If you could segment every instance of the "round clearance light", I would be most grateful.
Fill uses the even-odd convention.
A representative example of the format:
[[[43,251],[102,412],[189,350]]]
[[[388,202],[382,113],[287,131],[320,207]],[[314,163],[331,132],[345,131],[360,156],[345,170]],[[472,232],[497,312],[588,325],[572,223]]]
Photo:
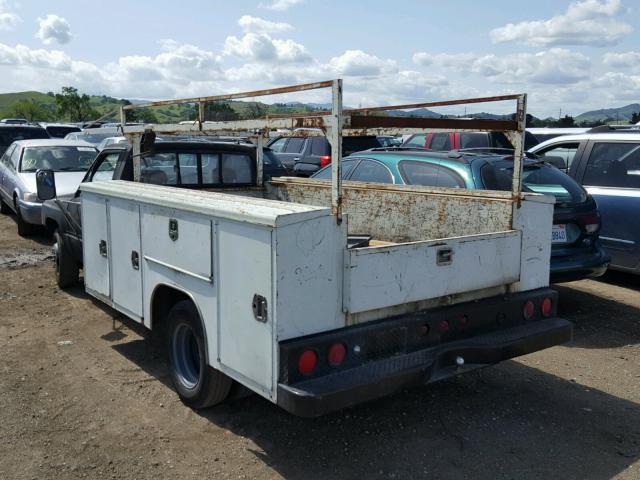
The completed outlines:
[[[530,300],[529,300],[524,304],[523,311],[523,315],[525,319],[526,320],[530,320],[533,316],[535,312],[535,308],[534,303]]]
[[[541,304],[541,311],[543,315],[543,316],[547,317],[551,315],[552,311],[553,303],[551,299],[552,298],[547,297],[545,298],[544,298]]]
[[[450,326],[448,321],[446,320],[441,320],[443,321],[439,322],[439,329],[441,333],[446,333],[450,330]]]
[[[298,364],[298,368],[299,372],[303,375],[307,375],[313,372],[317,366],[317,362],[318,358],[316,352],[312,350],[308,350],[303,352],[299,358]]]
[[[334,343],[329,349],[327,357],[328,363],[333,367],[337,367],[341,365],[346,357],[347,349],[343,343]]]

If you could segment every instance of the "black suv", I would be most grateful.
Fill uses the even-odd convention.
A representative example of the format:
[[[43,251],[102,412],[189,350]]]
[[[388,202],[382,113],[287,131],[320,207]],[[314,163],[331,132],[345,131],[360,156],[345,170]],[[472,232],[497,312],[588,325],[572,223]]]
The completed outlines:
[[[267,144],[289,172],[298,176],[308,177],[331,162],[331,147],[325,136],[296,136],[286,137],[282,136],[273,138]],[[343,137],[342,146],[342,153],[344,157],[353,153],[383,146],[376,136],[358,136],[356,137]]]
[[[39,126],[29,125],[7,124],[0,124],[0,156],[4,153],[9,146],[15,141],[19,140],[38,139],[43,139],[50,138],[50,136],[45,129]]]
[[[140,182],[193,189],[248,187],[256,185],[256,147],[250,144],[236,144],[225,142],[165,142],[155,143],[152,151],[145,153],[140,160]],[[48,230],[53,232],[57,283],[62,289],[77,283],[82,262],[81,192],[79,188],[72,197],[47,200],[43,203],[43,219]],[[114,144],[100,151],[82,182],[114,180],[133,181],[133,158],[131,145],[126,144]],[[286,170],[269,149],[265,148],[263,174],[265,180],[286,174]]]

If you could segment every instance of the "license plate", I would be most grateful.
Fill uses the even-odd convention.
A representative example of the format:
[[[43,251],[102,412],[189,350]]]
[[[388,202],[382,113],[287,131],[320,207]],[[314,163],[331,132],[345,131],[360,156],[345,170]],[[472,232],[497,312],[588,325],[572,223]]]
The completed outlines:
[[[552,225],[552,243],[567,243],[566,225]]]

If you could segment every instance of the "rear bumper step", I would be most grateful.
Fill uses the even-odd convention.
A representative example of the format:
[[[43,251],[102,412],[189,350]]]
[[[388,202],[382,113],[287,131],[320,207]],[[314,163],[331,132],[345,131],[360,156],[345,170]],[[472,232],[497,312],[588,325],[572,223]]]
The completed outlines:
[[[280,383],[278,389],[277,404],[297,416],[314,417],[370,400],[382,397],[411,386],[422,385],[453,376],[567,342],[572,338],[572,322],[554,317],[432,347],[406,354],[395,355],[385,359],[369,362],[358,367],[313,379],[301,381],[291,385]],[[456,361],[460,357],[465,361],[461,367]]]

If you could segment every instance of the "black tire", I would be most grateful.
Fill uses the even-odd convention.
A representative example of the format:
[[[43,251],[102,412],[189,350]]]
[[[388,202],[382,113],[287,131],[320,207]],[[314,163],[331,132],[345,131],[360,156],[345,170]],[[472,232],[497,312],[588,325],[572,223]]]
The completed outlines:
[[[174,386],[183,403],[197,410],[205,408],[220,403],[226,399],[232,386],[232,380],[225,374],[209,366],[207,360],[205,339],[201,322],[197,311],[192,301],[184,300],[174,305],[168,316],[168,335],[169,365],[170,375]]]
[[[66,289],[78,283],[79,279],[79,267],[76,261],[72,257],[68,251],[62,236],[57,229],[53,234],[54,242],[55,270],[56,282],[61,289]]]
[[[6,214],[10,213],[10,209],[8,205],[3,201],[1,197],[0,198],[0,214]]]
[[[33,235],[35,230],[35,226],[25,222],[21,215],[20,209],[16,199],[14,199],[14,205],[16,214],[16,218],[18,230],[18,234],[23,237],[25,237]]]

